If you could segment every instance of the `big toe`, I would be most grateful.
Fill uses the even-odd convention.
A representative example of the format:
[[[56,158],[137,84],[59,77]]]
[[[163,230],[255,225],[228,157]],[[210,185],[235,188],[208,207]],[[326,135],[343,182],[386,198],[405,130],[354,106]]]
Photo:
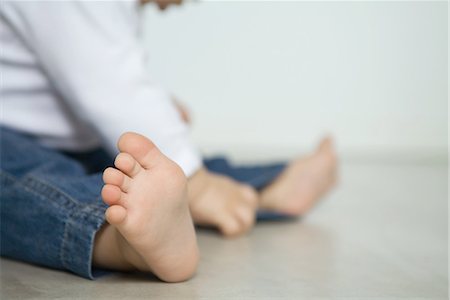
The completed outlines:
[[[336,172],[338,163],[338,158],[333,144],[333,140],[329,135],[321,141],[316,151],[313,156],[313,159],[316,163],[316,168],[325,171],[330,176],[334,176]]]
[[[322,139],[320,143],[319,142],[318,152],[332,152],[333,150],[333,138],[330,136],[326,136],[326,137]]]
[[[151,168],[162,156],[162,154],[152,141],[145,137],[139,134],[131,132],[127,132],[120,137],[118,141],[118,147],[120,151],[128,153],[134,157],[139,164],[145,168]]]

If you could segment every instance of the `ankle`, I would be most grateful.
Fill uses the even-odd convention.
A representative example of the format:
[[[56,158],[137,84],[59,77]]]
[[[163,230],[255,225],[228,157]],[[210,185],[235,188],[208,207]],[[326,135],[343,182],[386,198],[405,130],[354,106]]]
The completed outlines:
[[[196,199],[200,197],[205,191],[208,187],[210,179],[210,175],[212,175],[203,167],[200,169],[188,179],[188,202],[190,202],[194,199]]]
[[[92,265],[98,267],[109,269],[129,270],[134,268],[124,257],[117,239],[116,231],[117,231],[114,227],[106,223],[102,227],[97,233],[95,237],[92,258]]]

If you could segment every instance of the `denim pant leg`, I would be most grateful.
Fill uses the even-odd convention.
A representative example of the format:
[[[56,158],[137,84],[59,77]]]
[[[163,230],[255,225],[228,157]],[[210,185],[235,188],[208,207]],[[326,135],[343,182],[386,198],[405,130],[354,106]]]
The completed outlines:
[[[226,158],[222,157],[218,157],[216,158],[208,159],[204,160],[204,165],[209,171],[228,176],[239,182],[247,184],[259,191],[275,180],[286,167],[286,163],[277,163],[262,165],[255,165],[237,166],[230,164]],[[257,212],[257,221],[280,220],[285,220],[290,219],[293,217],[279,213],[261,210]]]
[[[0,133],[1,145],[0,186],[1,238],[1,255],[12,258],[57,269],[65,269],[87,278],[93,278],[92,267],[92,253],[95,234],[105,221],[104,213],[107,206],[101,201],[100,194],[102,184],[101,173],[89,174],[81,163],[76,160],[56,151],[40,146],[32,137],[20,134],[3,126]]]

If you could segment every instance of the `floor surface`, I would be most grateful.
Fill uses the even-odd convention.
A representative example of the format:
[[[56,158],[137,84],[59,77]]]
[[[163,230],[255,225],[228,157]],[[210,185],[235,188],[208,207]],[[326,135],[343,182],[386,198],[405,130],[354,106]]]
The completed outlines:
[[[446,165],[408,164],[386,165],[378,164],[343,164],[339,187],[305,218],[291,222],[261,223],[247,236],[232,240],[223,239],[213,231],[200,231],[198,237],[202,254],[200,267],[195,278],[187,282],[176,284],[166,284],[146,275],[117,273],[92,281],[64,272],[51,270],[5,259],[1,259],[1,299],[222,299],[441,299],[448,299],[448,250],[447,195],[448,175]]]

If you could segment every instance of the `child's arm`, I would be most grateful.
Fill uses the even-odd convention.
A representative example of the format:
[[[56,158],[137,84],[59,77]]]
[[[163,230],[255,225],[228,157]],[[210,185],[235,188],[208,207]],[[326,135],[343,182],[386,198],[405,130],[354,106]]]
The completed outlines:
[[[169,94],[156,85],[149,77],[144,50],[140,43],[137,35],[138,31],[139,15],[134,1],[110,1],[104,2],[82,1],[70,1],[28,2],[18,1],[2,3],[1,14],[15,29],[32,52],[62,101],[61,106],[68,108],[68,118],[72,117],[75,123],[86,123],[102,137],[104,144],[112,153],[116,152],[116,142],[120,135],[127,131],[138,132],[152,139],[166,155],[180,165],[187,175],[194,173],[201,165],[201,158],[188,137],[188,128],[181,118]]]

